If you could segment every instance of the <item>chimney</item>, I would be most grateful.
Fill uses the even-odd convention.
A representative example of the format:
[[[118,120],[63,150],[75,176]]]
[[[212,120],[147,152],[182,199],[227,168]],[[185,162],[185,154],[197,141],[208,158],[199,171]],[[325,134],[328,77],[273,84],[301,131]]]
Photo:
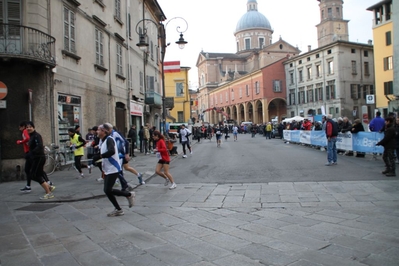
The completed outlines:
[[[311,45],[308,45],[308,52],[312,51],[311,50]]]
[[[372,45],[372,40],[368,40],[368,45]]]

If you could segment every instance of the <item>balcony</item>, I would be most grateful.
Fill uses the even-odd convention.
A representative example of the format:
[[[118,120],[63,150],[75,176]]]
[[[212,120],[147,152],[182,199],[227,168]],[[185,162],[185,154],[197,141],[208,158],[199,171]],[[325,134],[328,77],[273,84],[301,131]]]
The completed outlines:
[[[145,95],[145,104],[154,105],[161,107],[162,105],[162,96],[158,93],[154,91],[147,91]]]
[[[28,59],[48,65],[52,67],[56,66],[55,57],[55,38],[43,32],[33,28],[19,25],[0,23],[0,58],[6,59]]]

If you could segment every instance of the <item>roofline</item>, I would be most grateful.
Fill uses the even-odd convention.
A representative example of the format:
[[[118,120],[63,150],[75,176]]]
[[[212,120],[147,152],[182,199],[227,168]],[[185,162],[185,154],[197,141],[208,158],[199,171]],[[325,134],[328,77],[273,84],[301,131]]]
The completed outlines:
[[[372,11],[378,7],[379,7],[387,3],[392,3],[392,0],[383,0],[373,5],[366,9],[366,10],[371,11]]]

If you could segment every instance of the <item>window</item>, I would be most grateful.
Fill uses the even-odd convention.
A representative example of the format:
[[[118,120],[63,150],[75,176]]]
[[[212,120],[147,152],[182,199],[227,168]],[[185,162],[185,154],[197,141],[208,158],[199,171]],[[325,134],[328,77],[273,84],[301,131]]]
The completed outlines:
[[[116,50],[117,64],[117,69],[116,73],[122,76],[123,76],[123,66],[122,57],[123,59],[122,50],[122,45],[118,43],[117,45],[116,43],[117,52]]]
[[[328,74],[334,74],[334,65],[333,61],[329,61],[328,64]]]
[[[329,114],[334,114],[334,107],[329,107]]]
[[[184,85],[183,82],[178,82],[175,84],[176,92],[176,96],[179,97],[183,96],[184,89]]]
[[[313,93],[313,86],[307,86],[307,96],[308,102],[314,102]]]
[[[184,120],[183,111],[178,111],[177,114],[178,118],[177,116],[177,119],[179,122],[184,122]]]
[[[231,100],[234,100],[234,89],[232,89],[231,94]]]
[[[299,70],[299,82],[303,82],[303,74],[302,70]]]
[[[364,57],[368,57],[368,51],[364,51]]]
[[[282,85],[282,81],[280,80],[273,80],[273,92],[279,92],[283,91],[281,89]]]
[[[332,52],[332,50],[330,48],[328,51],[327,49],[327,54],[331,54]]]
[[[369,66],[369,62],[364,62],[364,75],[366,76],[370,76]]]
[[[246,85],[246,95],[249,96],[249,85]]]
[[[130,65],[128,65],[128,87],[129,89],[133,89],[132,78],[132,66]]]
[[[260,92],[260,86],[258,81],[256,82],[255,83],[255,88],[256,94],[259,94]]]
[[[289,99],[289,105],[295,105],[295,90],[290,90]]]
[[[323,92],[322,83],[318,83],[317,85],[316,83],[315,96],[315,101],[322,101],[323,99]]]
[[[387,95],[393,94],[393,81],[388,81],[390,82],[384,82],[384,94]]]
[[[298,96],[299,104],[304,104],[305,102],[305,94],[303,86],[298,93]]]
[[[131,32],[131,16],[129,12],[128,17],[128,23],[127,21],[128,25],[127,28],[128,26],[128,37],[131,38],[132,37]]]
[[[312,69],[313,68],[309,67],[307,69],[307,79],[310,80],[312,76]]]
[[[321,77],[321,65],[316,65],[316,73],[317,71],[316,75],[317,77]]]
[[[336,17],[339,18],[340,18],[340,8],[338,7],[336,7]]]
[[[223,101],[223,97],[221,92],[220,94],[220,101],[221,105]]]
[[[153,76],[147,76],[147,91],[154,91],[155,89],[155,77]]]
[[[351,84],[351,99],[355,99],[354,100],[358,99],[358,85],[356,84]]]
[[[294,84],[294,73],[291,72],[290,75],[290,84]]]
[[[326,86],[326,100],[332,99],[336,99],[336,95],[335,80],[331,81],[329,81],[327,82],[328,86]]]
[[[225,94],[226,102],[228,102],[228,92],[226,90]]]
[[[332,8],[328,8],[328,18],[332,18]]]
[[[239,98],[242,98],[242,88],[240,88],[239,91]]]
[[[375,94],[373,85],[370,85],[369,88],[369,94],[374,95]]]
[[[121,20],[121,0],[115,0],[115,17],[120,20]]]
[[[392,44],[391,35],[391,31],[387,31],[385,35],[386,35],[386,45],[388,46]]]
[[[356,61],[351,61],[351,63],[352,75],[356,75],[357,73],[356,65]]]
[[[96,64],[102,66],[104,66],[104,62],[103,57],[104,57],[103,50],[103,32],[96,28],[95,31],[95,41],[96,59]]]
[[[309,57],[307,57],[307,61],[310,61],[312,59]]]
[[[299,64],[302,64],[302,60],[299,60]]]
[[[388,57],[387,57],[383,59],[384,61],[384,71],[388,70],[392,70],[393,65],[392,56]]]
[[[290,65],[291,69],[293,66],[293,64],[291,62]]]
[[[264,46],[264,38],[259,38],[259,47],[261,50]]]
[[[251,45],[249,37],[248,39],[245,39],[245,50],[247,50],[251,49],[251,48],[250,44]]]
[[[75,13],[67,8],[68,7],[64,7],[64,49],[69,52],[74,53],[76,53],[75,32]]]
[[[153,41],[150,41],[150,54],[152,61],[154,57],[153,58],[154,52],[154,48]]]
[[[354,53],[352,54],[356,53],[356,49],[351,49],[351,53]]]
[[[362,99],[366,99],[366,96],[368,92],[368,86],[364,85],[362,89],[362,95],[363,93],[362,98]]]
[[[213,96],[215,97],[215,101],[214,99],[215,102],[215,104],[216,106],[218,102],[217,99],[217,95]]]
[[[316,56],[316,59],[319,58],[319,54],[316,54],[315,58]]]

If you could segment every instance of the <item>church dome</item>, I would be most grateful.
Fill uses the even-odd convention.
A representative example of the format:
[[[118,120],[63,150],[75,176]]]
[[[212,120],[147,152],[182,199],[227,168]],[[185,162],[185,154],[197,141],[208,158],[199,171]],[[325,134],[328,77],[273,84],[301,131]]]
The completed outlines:
[[[247,5],[247,13],[242,16],[238,22],[236,28],[235,32],[238,32],[244,30],[256,28],[260,28],[272,30],[272,28],[268,19],[262,14],[257,10],[257,1],[255,0],[248,0]]]

